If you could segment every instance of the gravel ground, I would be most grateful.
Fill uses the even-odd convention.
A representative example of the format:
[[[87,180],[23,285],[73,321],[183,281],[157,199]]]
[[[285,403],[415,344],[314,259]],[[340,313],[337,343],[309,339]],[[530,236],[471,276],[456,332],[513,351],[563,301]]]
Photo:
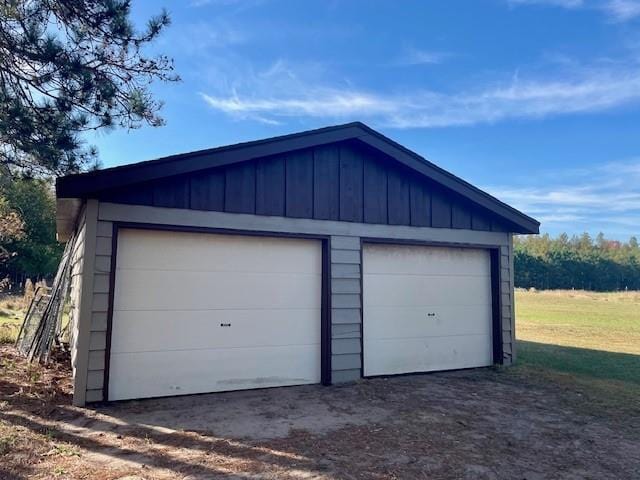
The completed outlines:
[[[208,479],[215,478],[252,479],[458,479],[623,479],[640,478],[640,420],[635,409],[594,410],[586,394],[566,384],[551,384],[505,370],[485,369],[369,380],[354,385],[335,387],[308,386],[124,402],[84,409],[71,406],[69,371],[59,365],[47,368],[29,366],[8,347],[0,348],[0,478],[157,479]]]

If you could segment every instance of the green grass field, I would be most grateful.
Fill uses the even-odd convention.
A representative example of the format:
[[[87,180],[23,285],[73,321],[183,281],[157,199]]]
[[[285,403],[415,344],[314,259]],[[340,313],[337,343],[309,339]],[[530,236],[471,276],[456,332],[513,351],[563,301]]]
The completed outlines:
[[[592,395],[596,402],[619,406],[630,403],[637,406],[640,395],[640,292],[601,293],[578,291],[539,291],[533,292],[518,290],[516,294],[516,309],[517,367],[514,371],[565,384],[574,384]]]

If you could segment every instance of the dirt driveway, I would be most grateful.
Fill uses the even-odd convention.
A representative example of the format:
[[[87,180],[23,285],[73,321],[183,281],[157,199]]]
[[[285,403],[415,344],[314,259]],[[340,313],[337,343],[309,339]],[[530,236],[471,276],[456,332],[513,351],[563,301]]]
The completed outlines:
[[[34,382],[30,369],[13,356],[10,365],[4,361],[1,373],[0,434],[16,437],[0,444],[0,478],[72,478],[115,479],[130,475],[143,479],[172,478],[185,479],[226,478],[359,479],[414,478],[525,479],[640,478],[640,439],[637,418],[624,418],[590,412],[579,392],[529,383],[514,374],[491,369],[378,379],[341,387],[306,386],[120,403],[91,409],[81,409],[69,406],[69,388],[63,371],[46,371]]]

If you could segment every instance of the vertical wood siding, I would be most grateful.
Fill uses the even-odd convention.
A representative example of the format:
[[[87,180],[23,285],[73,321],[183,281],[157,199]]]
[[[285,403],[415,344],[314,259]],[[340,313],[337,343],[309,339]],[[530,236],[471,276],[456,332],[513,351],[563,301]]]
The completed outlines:
[[[291,154],[286,157],[285,197],[286,213],[286,217],[299,218],[313,218],[313,153],[310,149]],[[270,184],[268,187],[272,188]]]
[[[164,207],[315,219],[380,224],[496,231],[506,232],[510,229],[494,215],[403,166],[381,153],[354,142],[343,142],[250,161],[105,192],[99,198],[104,201]]]
[[[388,224],[393,225],[410,225],[410,209],[409,180],[408,175],[396,168],[387,168],[387,185],[388,207]]]
[[[257,163],[256,168],[256,214],[260,215],[285,216],[285,158],[272,158]]]
[[[225,185],[225,174],[224,170],[210,170],[190,178],[190,208],[196,210],[201,210],[224,211]]]
[[[339,194],[340,221],[361,222],[363,217],[363,159],[359,152],[355,149],[342,147],[339,152],[339,162],[340,166],[339,173],[339,183],[340,187]]]

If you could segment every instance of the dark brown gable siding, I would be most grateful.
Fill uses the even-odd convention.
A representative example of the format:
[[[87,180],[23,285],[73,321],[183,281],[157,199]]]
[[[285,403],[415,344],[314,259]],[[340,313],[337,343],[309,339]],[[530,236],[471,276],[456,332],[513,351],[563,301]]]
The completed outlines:
[[[225,189],[225,200],[224,211],[234,213],[255,213],[256,175],[256,162],[247,162],[231,166],[226,168]]]
[[[313,177],[314,173],[313,156],[313,150],[305,150],[300,152],[292,153],[286,157],[286,175],[285,186],[286,198],[285,202],[286,208],[286,216],[297,218],[313,218]]]
[[[184,175],[180,177],[164,179],[153,184],[153,205],[163,207],[183,208],[186,209],[190,207],[190,179]]]
[[[137,205],[153,205],[153,183],[143,183],[133,187],[111,190],[103,193],[100,197],[102,201]]]
[[[417,178],[413,178],[410,184],[410,191],[411,225],[414,226],[426,227],[431,226],[431,198],[428,187],[424,182]]]
[[[215,169],[201,172],[190,178],[190,208],[196,210],[203,210],[224,211],[225,185],[225,174],[224,170]]]
[[[482,212],[475,208],[472,213],[472,230],[483,230],[487,231],[491,230],[491,219],[487,216],[482,214]]]
[[[470,209],[466,206],[457,202],[452,205],[452,227],[462,229],[471,229],[471,213]]]
[[[264,215],[425,227],[472,229],[477,230],[509,231],[509,226],[482,208],[474,205],[377,151],[353,142],[344,142],[290,153],[207,170],[103,193],[99,199],[110,202]]]
[[[285,158],[269,158],[256,163],[256,214],[260,215],[281,216],[285,215]]]
[[[363,219],[365,223],[384,224],[388,223],[388,188],[387,169],[381,162],[374,159],[368,159],[363,166]]]
[[[451,199],[443,192],[439,189],[432,191],[431,200],[432,215],[431,222],[431,227],[451,228]]]
[[[340,166],[340,149],[338,145],[329,145],[327,146],[315,148],[313,152],[314,162],[314,211],[313,218],[325,220],[339,220],[340,184],[340,174],[339,170]]]
[[[339,219],[343,221],[363,222],[363,165],[364,161],[360,151],[348,145],[342,145],[339,152],[340,156],[339,183],[340,188],[339,197],[339,208],[340,214]]]
[[[394,167],[389,167],[387,172],[388,188],[388,223],[392,225],[410,225],[410,207],[409,184],[409,177],[406,172]]]

